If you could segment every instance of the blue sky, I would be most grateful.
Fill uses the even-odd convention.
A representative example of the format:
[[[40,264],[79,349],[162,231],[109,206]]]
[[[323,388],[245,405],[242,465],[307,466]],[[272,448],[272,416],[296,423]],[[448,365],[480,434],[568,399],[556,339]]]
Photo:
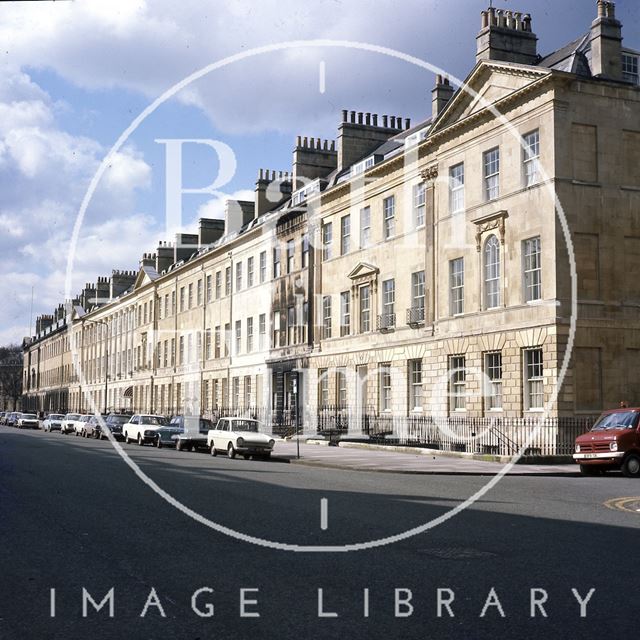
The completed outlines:
[[[162,0],[76,0],[72,2],[34,2],[0,3],[0,40],[3,44],[0,77],[0,243],[3,259],[0,283],[0,343],[20,341],[29,329],[31,286],[35,293],[34,315],[50,312],[63,297],[68,240],[80,203],[98,164],[119,135],[148,104],[168,88],[204,65],[257,46],[297,39],[342,39],[386,46],[423,59],[463,79],[474,65],[475,39],[487,0],[369,0],[300,2],[296,0],[176,1]],[[335,138],[342,108],[400,115],[416,122],[428,116],[433,75],[400,61],[361,51],[314,48],[271,53],[240,62],[204,77],[163,105],[143,123],[118,154],[92,202],[81,232],[75,275],[76,285],[110,274],[112,268],[136,268],[140,254],[164,238],[164,146],[154,142],[159,138],[209,138],[224,141],[235,153],[238,171],[223,190],[232,196],[250,196],[258,168],[289,170],[295,135]],[[496,0],[493,5],[531,13],[540,53],[548,53],[586,32],[596,13],[596,0]],[[211,149],[195,146],[184,149],[184,185],[200,187],[212,181],[218,161]],[[640,48],[640,10],[634,1],[616,3],[627,47]],[[183,199],[186,224],[201,215],[222,216],[223,199],[192,195]],[[319,61],[326,64],[326,91],[319,92]]]

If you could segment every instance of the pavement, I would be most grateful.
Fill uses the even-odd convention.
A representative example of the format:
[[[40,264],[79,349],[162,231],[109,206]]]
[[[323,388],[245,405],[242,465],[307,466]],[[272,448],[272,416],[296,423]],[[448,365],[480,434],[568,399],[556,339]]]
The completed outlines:
[[[356,446],[325,446],[318,444],[300,443],[300,459],[297,458],[297,442],[278,442],[273,454],[292,463],[349,470],[412,474],[477,475],[494,475],[505,469],[506,463],[492,462],[431,454],[425,450],[418,452],[398,452],[391,449],[385,450]],[[507,473],[514,476],[557,475],[579,475],[579,467],[575,464],[550,465],[546,464],[509,465]]]
[[[5,640],[122,640],[236,640],[286,640],[295,638],[368,640],[538,638],[616,638],[637,635],[635,589],[640,564],[635,554],[640,526],[640,482],[615,474],[591,479],[567,475],[505,476],[496,485],[485,473],[465,475],[366,472],[352,458],[350,470],[314,466],[312,456],[365,456],[361,451],[303,447],[305,464],[290,463],[290,446],[280,461],[248,460],[125,444],[126,461],[109,442],[0,427],[0,639]],[[544,614],[531,605],[533,597],[545,599]],[[583,618],[576,594],[583,599],[591,595]],[[87,600],[87,593],[98,604],[111,593],[100,611]],[[451,610],[438,605],[449,599]]]

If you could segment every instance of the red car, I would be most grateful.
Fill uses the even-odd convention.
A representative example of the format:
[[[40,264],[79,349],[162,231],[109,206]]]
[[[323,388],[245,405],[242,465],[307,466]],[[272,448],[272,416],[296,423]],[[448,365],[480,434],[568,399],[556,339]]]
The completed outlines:
[[[580,466],[581,474],[586,475],[597,475],[605,471],[621,469],[624,475],[628,477],[640,477],[640,429],[638,425],[640,417],[640,408],[620,408],[603,412],[589,432],[581,435],[575,440],[575,452],[572,457]]]

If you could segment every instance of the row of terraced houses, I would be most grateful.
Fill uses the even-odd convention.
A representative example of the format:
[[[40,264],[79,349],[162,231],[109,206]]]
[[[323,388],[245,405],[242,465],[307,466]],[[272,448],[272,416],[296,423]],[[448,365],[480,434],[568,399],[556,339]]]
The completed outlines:
[[[37,322],[36,334],[24,341],[24,404],[39,410],[88,410],[90,397],[98,408],[204,414],[248,408],[267,412],[272,423],[288,415],[312,431],[335,409],[334,426],[366,431],[373,420],[434,416],[522,421],[542,414],[557,419],[593,414],[622,400],[640,405],[640,259],[640,94],[637,52],[624,46],[613,2],[596,2],[591,29],[566,46],[546,56],[539,55],[530,15],[490,8],[482,13],[475,65],[465,80],[467,89],[455,89],[446,77],[436,77],[430,117],[414,126],[405,118],[344,110],[336,141],[297,137],[290,171],[259,170],[254,201],[228,201],[225,220],[200,219],[198,234],[181,234],[141,258],[139,271],[113,271]]]

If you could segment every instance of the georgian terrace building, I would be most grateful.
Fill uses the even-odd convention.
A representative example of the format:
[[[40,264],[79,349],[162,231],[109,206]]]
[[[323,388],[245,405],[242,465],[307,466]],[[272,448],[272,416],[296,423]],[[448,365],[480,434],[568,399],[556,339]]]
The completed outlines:
[[[297,138],[291,174],[260,171],[254,202],[230,202],[225,222],[201,220],[199,235],[178,237],[175,246],[161,245],[154,256],[144,256],[132,286],[92,308],[89,290],[58,323],[71,322],[82,348],[86,388],[101,406],[107,387],[107,406],[171,412],[266,406],[284,414],[298,408],[304,425],[314,430],[325,408],[337,408],[352,429],[365,428],[370,417],[428,415],[519,418],[538,415],[548,404],[551,416],[590,414],[622,400],[638,403],[640,274],[634,250],[640,239],[640,120],[637,52],[624,47],[613,3],[599,1],[590,30],[565,47],[544,57],[539,54],[530,16],[491,8],[482,13],[476,64],[465,81],[471,91],[454,90],[446,78],[436,79],[431,118],[412,127],[406,118],[343,111],[337,141]],[[70,366],[67,340],[62,356],[48,347],[55,333],[46,328],[25,343],[25,395],[34,408],[66,384],[72,409],[82,406],[80,386]],[[569,335],[571,308],[570,261],[555,198],[557,194],[569,229],[577,268],[577,324],[571,362],[557,401],[552,400]],[[37,373],[63,366],[64,382]],[[109,343],[109,378],[105,381],[105,343]]]

